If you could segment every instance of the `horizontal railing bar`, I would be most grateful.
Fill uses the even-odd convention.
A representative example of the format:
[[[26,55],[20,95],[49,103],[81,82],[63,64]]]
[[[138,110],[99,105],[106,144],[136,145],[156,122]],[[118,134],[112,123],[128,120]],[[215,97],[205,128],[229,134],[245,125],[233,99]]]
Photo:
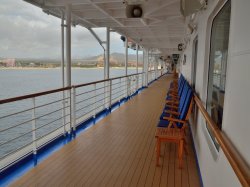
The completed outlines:
[[[76,104],[78,104],[88,100],[96,97],[97,96],[103,95],[104,93],[105,92],[101,93],[100,93],[92,97],[87,98],[83,100],[76,102]]]
[[[65,88],[61,88],[47,91],[37,93],[25,95],[24,96],[20,96],[6,99],[0,100],[0,104],[10,103],[11,102],[18,101],[31,98],[41,96],[50,94],[59,92],[69,90],[72,88],[70,87],[63,87]]]
[[[110,97],[108,95],[107,97],[101,98],[101,99],[96,101],[96,102],[91,103],[83,107],[76,110],[76,112],[77,112],[90,106],[94,104],[104,100]],[[105,102],[105,104],[106,104],[106,103]]]
[[[15,137],[14,138],[0,144],[0,148],[3,144],[4,145],[18,139],[32,132],[34,130],[30,130],[32,131],[29,131],[19,136]]]
[[[103,95],[105,93],[100,93],[100,94],[90,97],[80,101],[79,101],[74,104],[78,104],[88,100],[91,99],[95,98],[96,96]]]
[[[4,156],[0,158],[2,160],[11,155],[26,147],[30,145],[32,145],[33,142],[31,142],[23,146],[18,148],[19,149],[16,149],[13,151],[4,155]],[[44,137],[48,135],[47,133],[47,135],[40,137],[36,139],[38,141]],[[54,130],[53,132],[59,129],[60,128],[64,127],[62,126],[60,126],[60,127]],[[71,123],[69,121],[66,125],[65,123],[65,126]]]
[[[41,105],[34,107],[21,111],[14,113],[4,116],[1,116],[0,119],[2,119],[15,115],[22,113],[27,112],[34,109],[43,107],[44,106],[51,105],[49,104],[57,103],[57,102],[65,100],[71,98],[69,97],[67,98],[65,98],[60,100],[54,101],[50,103],[47,103],[43,105]]]
[[[34,107],[30,109],[35,109],[39,108],[50,105],[55,103],[69,99],[71,98],[69,97],[66,98],[58,100],[48,103],[41,105],[39,105],[35,107]]]
[[[14,113],[4,116],[1,116],[0,119],[2,119],[15,115],[22,113],[28,112],[29,111],[33,109],[34,108],[30,108],[28,109]]]
[[[195,93],[194,95],[194,99],[196,104],[207,122],[208,125],[222,149],[224,153],[232,167],[239,180],[243,186],[250,186],[250,170],[249,168],[240,154],[234,147],[234,146],[223,132],[219,129],[206,110],[203,105],[201,101]]]
[[[123,76],[107,79],[97,81],[93,82],[86,83],[84,84],[74,85],[70,87],[66,87],[52,90],[41,92],[36,93],[32,94],[25,95],[11,98],[0,100],[0,104],[3,104],[12,102],[26,99],[36,97],[50,94],[58,92],[63,91],[69,90],[74,87],[75,88],[77,88],[94,84],[105,82],[112,80],[114,80],[128,77],[137,75],[144,74],[142,71],[141,73],[133,74],[125,76]]]
[[[40,118],[51,114],[57,112],[61,110],[63,110],[63,108],[61,108],[60,109],[53,111],[50,113],[45,114],[34,119],[31,119],[26,121],[13,126],[3,129],[0,130],[0,133],[11,129],[22,125],[30,122],[34,120],[36,120]],[[66,106],[64,108],[68,108],[71,106]]]
[[[14,154],[24,148],[28,146],[32,145],[33,142],[29,142],[29,143],[22,146],[14,150],[14,152],[12,149],[12,152],[10,152],[4,155],[0,158],[2,160],[11,155]],[[31,149],[30,153],[32,151]]]
[[[144,73],[140,73],[136,74],[133,74],[125,76],[116,77],[114,78],[106,79],[98,81],[88,83],[76,85],[72,87],[75,87],[76,88],[89,85],[92,84],[94,84],[102,82],[106,82],[112,80],[121,79],[119,78],[124,78],[136,75],[142,74]]]
[[[124,94],[121,94],[114,98],[111,99],[114,100],[120,97],[126,93],[122,93]],[[112,102],[112,104],[113,104],[113,103]]]
[[[114,91],[122,88],[123,87],[125,86],[120,86],[118,87],[117,87],[113,89],[112,90],[112,94],[114,94]]]
[[[31,130],[21,135],[7,141],[0,144],[0,148],[3,144],[4,145],[11,142],[24,136],[40,128],[39,126],[38,128]],[[71,114],[68,114],[63,117],[61,117],[46,124],[46,126],[52,123],[61,119],[70,115]],[[43,127],[45,126],[44,124]]]
[[[125,81],[121,81],[120,83],[120,81],[116,83],[112,83],[112,86],[123,83],[123,82],[127,82]]]
[[[117,92],[112,93],[112,95],[116,94],[117,93],[122,92],[126,90],[127,90],[127,88],[123,88],[125,89],[122,89]]]
[[[110,102],[108,101],[109,102],[105,102],[100,105],[99,104],[96,108],[92,109],[89,111],[85,113],[81,114],[81,117],[77,118],[77,120],[90,113],[97,109],[97,108],[102,106]]]
[[[75,95],[78,96],[88,93],[96,91],[94,90],[99,90],[110,86],[105,86],[103,87],[97,88],[90,91],[83,92]]]
[[[70,116],[70,114],[68,114],[64,116],[56,119],[52,121],[50,121],[50,122],[38,127],[39,128],[34,129],[33,131],[36,130],[38,130],[46,126],[48,126],[48,125],[53,123],[68,116]],[[64,125],[63,124],[63,126],[64,126]],[[31,131],[31,132],[32,132],[32,131]]]
[[[52,133],[61,128],[65,126],[70,124],[70,122],[67,123],[58,127],[51,132],[50,132],[47,134],[40,137],[35,140],[38,141],[43,138],[47,136],[51,133]]]

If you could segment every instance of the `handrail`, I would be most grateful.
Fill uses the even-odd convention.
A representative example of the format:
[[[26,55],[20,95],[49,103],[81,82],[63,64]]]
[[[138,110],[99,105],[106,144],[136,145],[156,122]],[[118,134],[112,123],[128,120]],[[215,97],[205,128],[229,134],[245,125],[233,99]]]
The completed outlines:
[[[15,97],[5,99],[1,100],[0,99],[0,104],[3,104],[18,101],[35,97],[46,95],[62,91],[69,90],[72,88],[77,88],[90,85],[95,84],[112,80],[121,79],[119,78],[124,78],[137,75],[144,74],[142,73],[135,73],[137,74],[132,74],[124,76],[117,77],[108,79],[101,80],[87,83],[82,84],[74,85],[67,87],[56,89],[46,91],[42,92],[39,92],[31,94]]]
[[[42,92],[39,92],[31,94],[21,96],[9,98],[1,100],[0,99],[0,104],[3,104],[12,102],[26,99],[36,97],[50,94],[58,92],[68,90],[72,88],[70,87],[65,87],[63,88],[55,89]]]
[[[73,87],[77,88],[80,87],[87,86],[93,84],[102,83],[100,82],[105,82],[118,79],[124,78],[137,75],[144,74],[142,73],[135,73],[137,74],[132,74],[124,76],[117,77],[106,79],[101,80],[93,82],[86,83],[82,84],[80,84],[72,86]]]
[[[219,129],[215,123],[209,115],[198,96],[194,93],[194,99],[196,104],[203,115],[208,125],[222,149],[229,162],[242,185],[243,186],[249,187],[250,185],[250,170],[249,168],[240,154],[234,146],[227,137],[225,133]]]

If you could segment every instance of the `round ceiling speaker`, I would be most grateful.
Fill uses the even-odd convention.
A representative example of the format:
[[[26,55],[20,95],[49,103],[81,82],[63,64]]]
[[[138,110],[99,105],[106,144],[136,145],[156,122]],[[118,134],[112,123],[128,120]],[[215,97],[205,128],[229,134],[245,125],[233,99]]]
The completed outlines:
[[[132,10],[132,17],[138,18],[142,17],[142,8],[138,6],[134,6]]]

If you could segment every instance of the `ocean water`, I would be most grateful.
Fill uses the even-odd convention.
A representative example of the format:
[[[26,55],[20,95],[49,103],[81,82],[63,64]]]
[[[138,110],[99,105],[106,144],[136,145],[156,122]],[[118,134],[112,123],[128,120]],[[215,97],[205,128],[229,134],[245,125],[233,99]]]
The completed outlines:
[[[32,99],[28,99],[21,101],[0,105],[0,160],[11,153],[16,151],[20,148],[32,143],[32,115],[35,113],[36,118],[39,117],[36,121],[36,137],[37,139],[41,138],[50,132],[61,127],[63,123],[62,114],[62,100],[62,92],[53,94],[45,96],[39,97],[35,99],[36,106],[41,106],[50,102],[59,101],[46,106],[36,108],[35,112],[30,110],[34,104]],[[0,100],[3,99],[39,92],[62,87],[61,73],[61,69],[0,69]],[[76,107],[77,112],[75,117],[79,118],[94,108],[94,101],[96,105],[102,107],[105,101],[103,93],[104,89],[102,83],[97,85],[98,90],[96,94],[99,95],[95,100],[91,96],[93,92],[81,95],[81,93],[91,90],[93,90],[93,85],[77,90],[77,97],[76,102],[79,102]],[[96,81],[103,79],[104,73],[103,68],[98,68],[94,69],[72,69],[72,85],[74,85]],[[116,77],[125,75],[125,70],[123,69],[112,68],[110,71],[110,77]],[[2,117],[4,116],[26,110],[28,111],[7,117]],[[136,73],[136,69],[129,69],[128,74]],[[119,93],[118,81],[115,90]],[[66,110],[66,115],[70,115],[69,114]],[[15,128],[10,128],[15,126]]]

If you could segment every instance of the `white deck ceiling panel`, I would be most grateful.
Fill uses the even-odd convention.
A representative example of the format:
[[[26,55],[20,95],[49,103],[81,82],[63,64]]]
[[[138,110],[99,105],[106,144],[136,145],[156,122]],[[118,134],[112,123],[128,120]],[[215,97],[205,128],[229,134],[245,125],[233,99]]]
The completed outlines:
[[[126,35],[136,42],[148,48],[157,48],[167,55],[171,52],[176,52],[178,44],[182,42],[185,34],[184,23],[185,21],[180,12],[180,0],[145,0],[141,6],[143,10],[143,18],[126,18],[126,6],[123,2],[123,0],[25,0],[47,10],[53,15],[61,18],[60,12],[65,10],[65,4],[72,4],[73,23],[79,24],[86,27],[110,27],[122,34]]]

